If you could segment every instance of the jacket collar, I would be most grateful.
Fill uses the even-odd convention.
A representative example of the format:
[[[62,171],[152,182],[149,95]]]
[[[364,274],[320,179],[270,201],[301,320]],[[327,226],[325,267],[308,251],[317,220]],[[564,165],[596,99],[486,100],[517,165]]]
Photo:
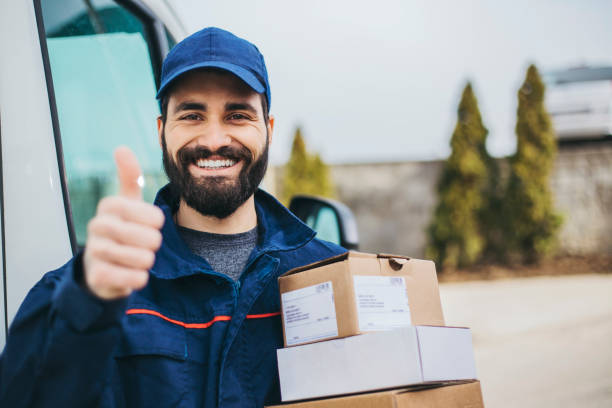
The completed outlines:
[[[263,254],[274,251],[285,251],[295,249],[304,245],[314,238],[315,232],[294,215],[271,195],[259,188],[255,195],[255,204],[257,216],[258,240],[257,245],[250,258],[250,263]],[[178,232],[173,216],[178,206],[178,198],[173,196],[168,184],[158,192],[154,203],[161,208],[165,216],[165,221],[162,229],[163,243],[156,256],[156,261],[150,273],[161,279],[172,279],[200,273],[219,274],[213,271],[212,267],[202,258],[192,253],[183,241]]]

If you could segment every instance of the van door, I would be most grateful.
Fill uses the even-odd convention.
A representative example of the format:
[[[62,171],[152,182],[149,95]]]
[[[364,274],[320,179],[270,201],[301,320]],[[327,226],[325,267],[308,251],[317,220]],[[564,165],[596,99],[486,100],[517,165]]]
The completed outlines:
[[[18,117],[10,111],[12,128],[2,126],[2,151],[3,191],[9,200],[2,202],[2,226],[7,227],[3,242],[3,259],[0,347],[4,344],[6,330],[27,292],[45,272],[60,266],[85,244],[87,223],[94,214],[99,198],[117,191],[116,177],[112,152],[117,145],[127,145],[137,154],[146,176],[145,199],[152,201],[158,188],[165,183],[156,126],[159,109],[155,96],[162,60],[174,41],[158,18],[139,0],[64,0],[59,8],[56,0],[34,0],[33,5],[36,22],[16,15],[13,19],[23,32],[38,33],[38,43],[29,44],[25,49],[33,49],[40,45],[41,67],[30,76],[39,80],[15,81],[15,91],[10,106],[13,111],[31,112]],[[36,65],[16,58],[13,62],[26,72]],[[46,115],[33,110],[44,102],[47,110]],[[35,123],[41,129],[28,131],[28,126]],[[34,92],[44,91],[44,97],[34,96]],[[21,6],[23,13],[27,15],[27,6]]]
[[[0,182],[0,252],[0,350],[5,343],[7,327],[6,320],[6,304],[5,297],[6,289],[4,275],[5,268],[4,257],[4,223],[3,198],[1,192],[2,188]],[[0,169],[0,180],[2,179]]]

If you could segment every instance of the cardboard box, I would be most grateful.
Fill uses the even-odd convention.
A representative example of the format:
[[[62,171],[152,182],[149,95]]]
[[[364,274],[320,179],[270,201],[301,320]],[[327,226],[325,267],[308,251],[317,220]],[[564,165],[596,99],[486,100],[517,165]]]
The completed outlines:
[[[313,264],[291,270],[279,277],[279,287],[281,295],[284,341],[285,347],[382,330],[388,330],[411,325],[429,325],[444,326],[444,322],[434,262],[392,255],[378,255],[355,252],[349,252]]]
[[[355,395],[350,396],[322,399],[304,402],[272,406],[268,408],[398,408],[484,408],[483,400],[479,381],[450,385],[421,386],[387,391]]]
[[[477,379],[472,344],[471,330],[465,328],[422,326],[411,326],[406,328],[371,333],[277,350],[278,364],[282,401],[292,401],[379,390],[428,383]]]

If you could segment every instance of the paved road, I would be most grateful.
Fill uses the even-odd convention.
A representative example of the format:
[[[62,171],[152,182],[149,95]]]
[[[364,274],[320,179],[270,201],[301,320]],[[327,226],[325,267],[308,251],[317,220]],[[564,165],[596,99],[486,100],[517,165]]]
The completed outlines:
[[[578,275],[566,277],[542,277],[507,280],[441,284],[440,290],[447,325],[467,326],[472,328],[478,374],[482,383],[483,393],[487,408],[522,407],[578,407],[583,408],[612,407],[612,275]]]

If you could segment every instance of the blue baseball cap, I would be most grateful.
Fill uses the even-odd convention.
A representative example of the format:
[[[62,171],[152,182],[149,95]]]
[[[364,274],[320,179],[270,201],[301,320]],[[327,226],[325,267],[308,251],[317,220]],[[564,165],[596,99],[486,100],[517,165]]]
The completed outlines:
[[[171,83],[184,74],[197,69],[210,67],[225,70],[235,75],[251,87],[257,93],[265,93],[267,101],[267,109],[270,110],[271,98],[267,72],[263,56],[255,45],[225,30],[214,27],[207,27],[189,36],[174,46],[163,61],[160,86],[156,98],[160,99]]]

